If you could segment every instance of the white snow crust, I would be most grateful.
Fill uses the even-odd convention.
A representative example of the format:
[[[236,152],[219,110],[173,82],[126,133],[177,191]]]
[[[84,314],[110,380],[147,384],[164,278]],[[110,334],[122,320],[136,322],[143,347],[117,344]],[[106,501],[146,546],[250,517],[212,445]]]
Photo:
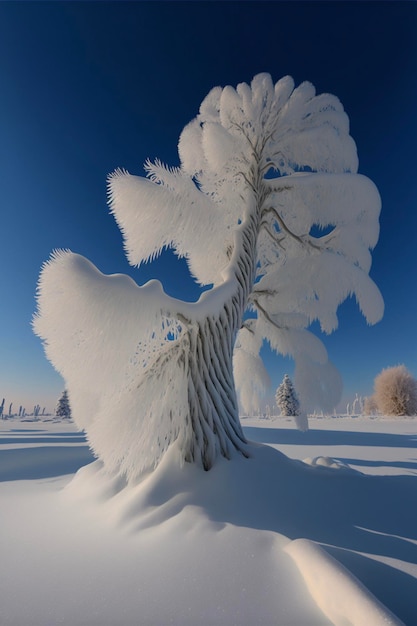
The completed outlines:
[[[286,546],[285,551],[290,554],[303,574],[312,595],[325,615],[337,626],[354,626],[358,624],[375,624],[390,626],[398,626],[402,623],[370,594],[368,590],[345,568],[316,544],[306,539],[297,539]]]

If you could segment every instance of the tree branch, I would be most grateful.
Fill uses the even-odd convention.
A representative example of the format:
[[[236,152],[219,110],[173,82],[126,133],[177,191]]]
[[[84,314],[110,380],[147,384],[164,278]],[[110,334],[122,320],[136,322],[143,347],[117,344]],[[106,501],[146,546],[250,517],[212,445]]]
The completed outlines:
[[[253,335],[255,334],[253,329],[251,327],[248,322],[250,321],[254,321],[251,317],[251,320],[246,320],[242,323],[241,328],[241,329],[245,329]]]
[[[287,328],[278,325],[270,316],[266,310],[264,308],[259,302],[259,300],[255,297],[253,297],[252,300],[253,303],[256,307],[264,319],[272,325],[279,330],[284,330]]]
[[[255,186],[248,178],[244,172],[240,171],[236,173],[236,176],[241,175],[247,184],[252,190],[255,194],[257,191],[257,190]]]
[[[261,229],[262,227],[272,240],[275,243],[284,250],[285,250],[284,246],[282,244],[281,246],[281,241],[285,238],[283,237],[282,237],[278,239],[270,229],[269,224],[265,221],[267,220],[262,220],[260,226]]]
[[[267,289],[254,289],[251,295],[255,294],[261,296],[272,296],[277,295],[278,291],[277,290]]]
[[[282,231],[295,240],[304,247],[306,245],[318,250],[321,250],[321,247],[314,244],[311,240],[309,236],[299,236],[294,233],[290,230],[274,207],[269,207],[263,210],[264,215],[271,213],[274,217],[278,223]]]

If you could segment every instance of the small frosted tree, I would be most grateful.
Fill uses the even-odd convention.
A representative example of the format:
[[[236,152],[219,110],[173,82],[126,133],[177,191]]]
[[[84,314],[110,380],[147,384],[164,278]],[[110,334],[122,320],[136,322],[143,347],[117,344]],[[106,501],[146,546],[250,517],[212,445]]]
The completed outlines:
[[[291,380],[287,374],[285,374],[284,379],[277,389],[275,399],[276,399],[276,403],[283,416],[294,417],[300,414],[300,404]]]
[[[384,369],[375,379],[374,384],[374,400],[380,412],[385,415],[406,416],[417,414],[417,381],[406,368],[403,364],[398,366]]]
[[[55,413],[57,417],[62,417],[67,419],[71,419],[71,409],[67,390],[65,389],[59,399],[57,405]]]
[[[374,396],[372,395],[373,396],[366,397],[364,401],[363,410],[364,414],[367,415],[375,415],[378,411],[378,407]]]
[[[292,382],[288,375],[286,373],[283,380],[277,389],[275,397],[276,403],[281,412],[281,415],[289,417],[293,417],[296,425],[299,430],[304,431],[308,430],[308,420],[305,412],[301,411],[300,403]]]
[[[290,76],[273,83],[269,74],[258,74],[249,84],[214,88],[202,102],[198,116],[185,127],[179,139],[180,167],[167,168],[158,161],[145,163],[146,179],[118,169],[109,178],[110,208],[122,232],[129,261],[137,266],[169,247],[186,260],[197,283],[211,287],[194,304],[169,297],[158,280],[139,287],[128,276],[105,276],[84,257],[68,251],[56,251],[42,269],[38,290],[38,311],[34,321],[35,332],[44,340],[46,354],[64,378],[70,394],[73,417],[86,432],[91,446],[108,469],[133,478],[154,467],[174,440],[183,459],[209,469],[219,455],[229,458],[235,453],[250,454],[239,420],[237,392],[243,409],[250,415],[269,379],[259,355],[264,339],[279,354],[290,355],[296,360],[296,384],[304,403],[335,405],[339,397],[338,380],[322,342],[307,329],[317,319],[326,334],[337,328],[337,307],[353,293],[369,324],[379,320],[383,310],[382,298],[368,274],[371,263],[370,250],[378,240],[379,193],[369,179],[357,174],[358,160],[347,117],[339,100],[330,94],[316,95],[314,87],[306,81],[296,88]]]

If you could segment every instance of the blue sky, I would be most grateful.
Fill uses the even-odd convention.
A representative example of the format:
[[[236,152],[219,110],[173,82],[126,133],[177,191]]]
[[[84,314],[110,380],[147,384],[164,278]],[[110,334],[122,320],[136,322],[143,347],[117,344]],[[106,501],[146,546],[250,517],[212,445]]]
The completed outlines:
[[[41,266],[54,248],[67,248],[86,256],[104,273],[128,272],[139,284],[152,277],[160,277],[168,294],[194,300],[199,294],[182,263],[173,263],[170,254],[139,270],[130,267],[124,257],[121,235],[106,205],[106,175],[119,166],[141,175],[144,159],[157,157],[171,165],[178,165],[177,142],[182,128],[197,114],[200,102],[213,86],[249,82],[257,72],[268,71],[275,81],[289,73],[297,83],[309,79],[319,91],[337,94],[351,119],[351,133],[358,146],[360,172],[374,180],[382,196],[381,235],[373,256],[371,275],[384,295],[386,309],[383,321],[369,328],[352,300],[340,307],[340,329],[324,340],[330,356],[343,376],[346,398],[371,393],[375,375],[384,367],[404,363],[417,377],[417,298],[416,291],[417,205],[416,146],[417,132],[417,4],[413,2],[312,2],[4,2],[0,3],[0,171],[1,183],[0,262],[0,396],[30,409],[36,402],[52,410],[65,384],[43,355],[42,345],[29,326],[35,307],[35,288]],[[274,390],[286,372],[292,375],[293,362],[265,354]]]

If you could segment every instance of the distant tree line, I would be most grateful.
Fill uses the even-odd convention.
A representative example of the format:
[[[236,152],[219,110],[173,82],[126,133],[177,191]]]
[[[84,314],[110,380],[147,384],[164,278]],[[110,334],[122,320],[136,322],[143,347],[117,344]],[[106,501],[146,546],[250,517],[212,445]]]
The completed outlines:
[[[32,416],[36,417],[41,416],[47,415],[45,406],[41,409],[40,404],[34,405],[32,412],[27,412],[26,408],[20,405],[18,411],[13,411],[13,402],[9,403],[8,410],[5,411],[5,397],[0,404],[0,419],[5,419],[17,416],[23,418],[23,417]]]
[[[25,408],[20,404],[18,411],[13,411],[13,401],[8,405],[8,409],[5,410],[5,398],[3,398],[0,404],[0,419],[6,419],[14,417],[24,418],[27,417],[33,417],[38,418],[42,416],[51,415],[47,412],[45,407],[41,408],[39,404],[34,405],[32,412],[27,412]],[[67,391],[64,389],[59,399],[55,411],[55,416],[71,419],[71,409]]]
[[[417,415],[417,381],[403,364],[384,369],[377,375],[374,381],[374,394],[363,399],[356,394],[353,403],[347,405],[346,416],[364,415],[409,416]],[[282,417],[294,417],[298,428],[301,428],[297,421],[301,413],[299,400],[293,384],[287,373],[282,382],[277,388],[275,397],[276,403]],[[268,404],[263,417],[267,419],[271,417],[271,408]],[[259,409],[256,416],[261,417],[261,413]]]

